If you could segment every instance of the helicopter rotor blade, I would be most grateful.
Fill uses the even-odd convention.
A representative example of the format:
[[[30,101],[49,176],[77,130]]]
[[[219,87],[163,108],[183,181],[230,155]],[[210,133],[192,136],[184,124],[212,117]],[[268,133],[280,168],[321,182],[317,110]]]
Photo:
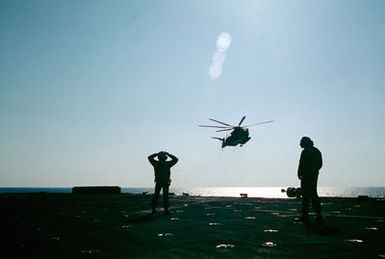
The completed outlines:
[[[199,125],[199,127],[203,127],[218,128],[225,129],[226,128],[230,128],[226,126],[219,126],[205,125]]]
[[[244,126],[241,127],[245,128],[258,125],[262,124],[271,123],[275,121],[273,120],[268,120],[270,121],[265,121],[252,124],[251,124]]]
[[[222,141],[225,139],[223,138],[215,137],[211,137],[212,139],[216,139]]]
[[[221,132],[233,130],[233,128],[228,128],[226,129],[216,130],[216,132]]]
[[[229,126],[230,127],[234,127],[234,126],[220,121],[213,119],[210,118],[209,120],[219,123],[223,125]]]
[[[238,125],[239,126],[240,126],[246,117],[247,116],[243,116],[241,120]]]

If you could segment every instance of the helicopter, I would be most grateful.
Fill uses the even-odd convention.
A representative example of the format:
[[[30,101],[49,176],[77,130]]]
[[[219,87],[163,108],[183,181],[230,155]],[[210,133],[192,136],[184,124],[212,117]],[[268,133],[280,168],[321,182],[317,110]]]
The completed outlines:
[[[227,146],[236,146],[239,144],[241,147],[251,139],[250,135],[249,137],[249,132],[248,127],[274,122],[273,120],[265,121],[247,125],[245,126],[241,126],[246,117],[244,115],[236,127],[230,124],[222,122],[218,120],[212,119],[210,118],[209,120],[217,123],[222,125],[199,125],[199,127],[206,127],[215,128],[219,129],[215,132],[221,132],[228,131],[232,130],[229,135],[223,138],[215,137],[211,137],[214,139],[220,140],[222,143],[222,148],[226,147]]]

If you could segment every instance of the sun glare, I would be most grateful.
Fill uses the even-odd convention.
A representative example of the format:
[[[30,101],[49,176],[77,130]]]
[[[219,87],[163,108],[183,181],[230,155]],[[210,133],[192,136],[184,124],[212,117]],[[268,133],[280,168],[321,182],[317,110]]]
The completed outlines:
[[[226,32],[222,32],[218,37],[217,42],[217,50],[221,52],[223,52],[227,51],[230,46],[232,38],[230,34]]]
[[[212,62],[209,67],[209,75],[211,79],[216,79],[220,77],[222,75],[223,69],[222,67],[226,59],[226,53],[229,48],[231,44],[232,38],[230,34],[226,32],[221,32],[217,38],[216,49],[214,53],[212,58]]]

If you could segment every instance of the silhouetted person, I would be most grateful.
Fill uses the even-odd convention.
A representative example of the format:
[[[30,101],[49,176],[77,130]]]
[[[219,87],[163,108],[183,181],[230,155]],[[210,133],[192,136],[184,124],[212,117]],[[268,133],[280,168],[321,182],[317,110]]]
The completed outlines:
[[[155,192],[152,199],[152,213],[155,214],[158,200],[161,189],[163,189],[163,196],[164,214],[173,214],[168,210],[169,204],[168,200],[169,188],[170,183],[171,185],[170,172],[170,168],[178,162],[178,158],[173,155],[168,153],[162,150],[161,152],[153,154],[148,157],[149,162],[151,163],[154,168],[155,176]],[[157,160],[155,159],[157,156]],[[166,159],[170,158],[170,160]]]
[[[313,141],[308,137],[301,137],[300,146],[304,149],[301,153],[298,169],[298,177],[301,181],[302,199],[302,219],[301,219],[304,223],[308,223],[308,214],[311,201],[317,216],[317,223],[324,223],[321,214],[321,208],[320,201],[319,197],[317,193],[317,183],[319,172],[322,166],[322,155],[320,151],[315,147]]]

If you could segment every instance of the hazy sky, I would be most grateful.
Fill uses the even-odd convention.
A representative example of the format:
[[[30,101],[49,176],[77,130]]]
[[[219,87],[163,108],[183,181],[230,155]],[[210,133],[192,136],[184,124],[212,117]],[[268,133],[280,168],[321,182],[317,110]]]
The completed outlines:
[[[181,160],[172,170],[173,187],[222,186],[298,186],[296,171],[300,152],[299,141],[303,135],[310,136],[325,158],[319,181],[321,186],[385,186],[385,1],[308,1],[208,1],[204,0],[182,1],[116,1],[85,0],[79,1],[29,1],[1,0],[0,5],[0,186],[37,186],[118,185],[124,187],[144,187],[153,185],[153,170],[147,159],[148,155],[163,150],[175,154]],[[251,140],[245,146],[221,148],[219,142],[209,137],[226,135],[209,128],[199,128],[198,124],[210,124],[208,117],[235,124],[245,115],[245,125],[270,119],[277,122],[250,128]]]

